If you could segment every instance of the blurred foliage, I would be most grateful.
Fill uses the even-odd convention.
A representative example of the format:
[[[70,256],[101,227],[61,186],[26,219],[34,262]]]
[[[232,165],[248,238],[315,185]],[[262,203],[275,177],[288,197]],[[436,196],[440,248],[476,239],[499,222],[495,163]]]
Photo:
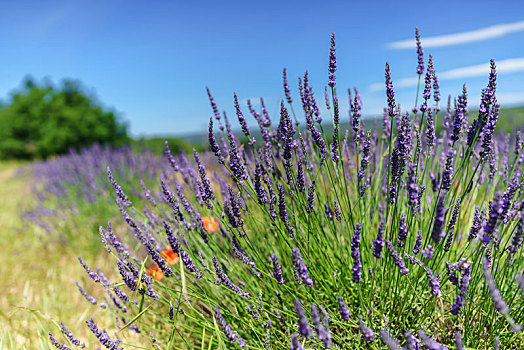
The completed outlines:
[[[202,148],[202,145],[194,145],[180,138],[172,137],[161,137],[145,138],[140,138],[131,140],[131,144],[134,150],[138,152],[142,152],[147,150],[158,156],[164,155],[165,149],[165,141],[169,141],[168,142],[170,149],[173,154],[184,153],[192,154],[193,147],[200,152]]]
[[[92,93],[88,92],[79,81],[69,80],[63,80],[58,87],[47,81],[40,83],[29,77],[24,79],[21,88],[13,92],[8,103],[3,103],[0,109],[0,158],[9,159],[22,159],[47,158],[52,155],[65,153],[72,148],[77,150],[95,143],[119,146],[128,141],[127,130],[127,125],[119,120],[118,114],[114,111],[104,108]]]

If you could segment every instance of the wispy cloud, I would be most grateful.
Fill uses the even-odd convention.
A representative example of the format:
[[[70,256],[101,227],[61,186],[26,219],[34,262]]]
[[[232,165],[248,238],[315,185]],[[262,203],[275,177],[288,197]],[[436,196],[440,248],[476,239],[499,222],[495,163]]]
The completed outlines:
[[[487,77],[490,71],[490,66],[489,62],[483,64],[468,66],[449,70],[437,73],[439,80],[449,80],[481,76],[485,76]],[[520,58],[515,58],[498,61],[496,62],[498,74],[506,74],[524,71],[524,57]],[[404,78],[393,82],[395,88],[410,87],[416,86],[418,81],[418,77],[412,77],[408,78]],[[372,91],[379,91],[384,89],[384,83],[374,83],[369,86]]]
[[[424,48],[428,48],[448,46],[457,45],[465,43],[480,41],[500,37],[515,32],[524,31],[524,21],[495,25],[471,31],[457,33],[430,37],[422,37],[421,41]],[[387,46],[392,49],[412,49],[416,47],[415,40],[414,38],[405,40],[388,43]]]

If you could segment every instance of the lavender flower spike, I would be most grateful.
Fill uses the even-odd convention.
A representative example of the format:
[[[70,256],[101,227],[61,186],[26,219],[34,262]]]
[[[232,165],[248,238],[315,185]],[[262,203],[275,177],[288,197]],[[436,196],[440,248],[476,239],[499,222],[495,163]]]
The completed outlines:
[[[392,350],[402,350],[402,348],[399,344],[396,339],[391,336],[386,330],[381,330],[380,329],[379,334],[384,344],[390,348]]]
[[[418,333],[419,337],[429,350],[448,350],[447,346],[442,345],[433,339],[422,330],[419,330]]]
[[[443,227],[445,219],[446,210],[445,206],[445,196],[441,195],[438,201],[436,209],[434,222],[432,231],[431,238],[433,242],[438,243],[442,240],[443,236]]]
[[[307,271],[307,267],[304,262],[300,252],[300,248],[293,248],[291,255],[293,262],[293,268],[296,280],[298,284],[304,283],[308,286],[313,286],[313,281],[310,277]]]
[[[429,283],[430,290],[430,294],[433,295],[440,295],[440,276],[438,273],[435,277],[432,270],[428,268],[426,268],[426,272]]]
[[[76,280],[75,282],[80,292],[84,298],[90,302],[91,304],[96,305],[97,303],[97,299],[94,297],[88,294],[80,285]]]
[[[304,348],[299,341],[296,333],[293,333],[291,336],[291,349],[294,350],[304,350]]]
[[[59,350],[71,350],[71,348],[67,346],[66,345],[59,342],[54,338],[51,332],[48,333],[49,337],[49,338],[53,346],[54,346]]]
[[[299,299],[296,299],[294,303],[294,307],[296,312],[296,315],[298,320],[297,327],[298,331],[303,337],[308,338],[312,336],[313,335],[313,331],[309,324],[309,321],[306,316],[305,312]]]
[[[115,191],[118,198],[124,207],[125,206],[130,206],[133,204],[132,203],[124,192],[119,184],[118,184],[114,178],[110,168],[108,166],[107,168],[107,175],[109,180]]]
[[[285,281],[282,275],[282,270],[277,258],[275,254],[273,254],[272,253],[271,258],[273,265],[273,275],[277,282],[277,283],[281,284],[283,284],[286,282]]]
[[[336,85],[335,79],[335,72],[337,67],[336,64],[336,55],[335,50],[336,52],[335,45],[335,33],[333,32],[331,36],[330,58],[328,72],[329,70],[329,80],[328,85],[332,88]]]
[[[342,319],[346,321],[350,319],[351,315],[350,311],[347,306],[345,302],[340,295],[337,299],[338,299],[339,311]]]
[[[361,333],[363,337],[366,341],[373,342],[375,339],[375,334],[370,328],[366,326],[362,320],[362,319],[359,315],[358,319],[359,327]]]
[[[292,104],[293,101],[292,100],[289,86],[287,76],[287,72],[286,68],[283,68],[283,85],[286,99],[289,104]]]
[[[78,258],[78,259],[80,263],[84,269],[88,274],[92,280],[98,283],[100,280],[99,276],[87,266],[87,265],[82,259],[79,255]]]
[[[236,332],[232,330],[230,325],[228,325],[226,320],[224,318],[217,305],[214,305],[214,308],[216,320],[220,327],[223,332],[232,344],[233,343],[238,343],[239,348],[243,348],[247,345],[246,344],[245,340],[239,336]]]
[[[373,242],[373,256],[374,256],[378,259],[380,259],[382,255],[382,250],[384,246],[384,241],[383,237],[384,233],[384,226],[385,228],[384,222],[381,222],[379,226],[377,236],[376,238]]]
[[[237,116],[243,132],[245,136],[249,139],[249,144],[254,144],[255,139],[250,136],[249,128],[248,128],[246,119],[240,109],[240,108],[237,95],[234,92],[234,100]]]
[[[395,249],[392,243],[387,239],[386,238],[386,243],[390,254],[393,258],[394,263],[400,268],[401,275],[405,276],[409,274],[409,269],[407,268],[403,259]]]
[[[455,298],[455,302],[453,303],[451,313],[454,315],[458,315],[461,308],[463,308],[465,304],[465,300],[471,278],[471,263],[466,263],[463,265],[464,271],[460,281],[459,294]]]
[[[94,318],[89,318],[89,320],[85,322],[90,330],[100,342],[103,345],[107,348],[113,350],[123,350],[123,348],[119,346],[117,342],[112,340],[109,336],[106,330],[104,328],[101,332],[97,326],[93,319]]]
[[[417,26],[415,30],[416,37],[417,57],[418,61],[417,72],[418,75],[422,75],[424,71],[424,64],[423,49],[421,44],[419,30]]]
[[[81,349],[85,348],[85,343],[81,343],[79,339],[74,336],[73,333],[68,330],[65,326],[62,321],[60,322],[61,330],[68,339],[76,346],[80,347]]]
[[[395,94],[391,77],[390,67],[388,62],[386,62],[385,75],[386,92],[388,103],[388,114],[389,118],[393,118],[397,113],[396,109]]]
[[[501,295],[500,291],[497,287],[494,279],[489,268],[488,260],[483,256],[483,262],[482,266],[483,270],[483,274],[492,300],[493,300],[495,309],[501,314],[505,316],[509,314],[510,310],[506,302]]]
[[[360,256],[360,242],[361,226],[360,222],[355,225],[355,231],[352,237],[351,242],[351,256],[354,260],[354,264],[352,269],[353,271],[352,277],[354,282],[359,283],[362,279],[361,274],[362,264]]]

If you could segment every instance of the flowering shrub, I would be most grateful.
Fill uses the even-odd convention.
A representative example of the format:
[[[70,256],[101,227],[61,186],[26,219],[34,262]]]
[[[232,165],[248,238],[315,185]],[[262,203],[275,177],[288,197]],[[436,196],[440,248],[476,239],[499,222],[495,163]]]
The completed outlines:
[[[150,348],[242,348],[255,349],[354,348],[427,349],[514,347],[524,347],[522,335],[524,279],[520,272],[524,266],[521,249],[523,236],[523,143],[519,132],[508,136],[495,134],[499,108],[496,96],[496,66],[492,60],[488,84],[484,90],[478,115],[469,117],[466,88],[445,111],[441,112],[439,86],[431,55],[426,66],[417,31],[418,60],[417,73],[424,84],[420,102],[410,111],[402,111],[396,102],[390,67],[386,62],[385,81],[387,101],[381,130],[366,128],[360,114],[362,105],[358,91],[350,92],[350,130],[340,129],[339,98],[336,93],[336,68],[335,39],[332,35],[325,103],[333,119],[334,134],[323,135],[320,112],[306,73],[299,80],[299,103],[305,115],[306,129],[299,129],[297,109],[284,71],[285,104],[282,100],[279,123],[275,125],[263,105],[258,112],[248,103],[249,111],[259,124],[261,140],[256,140],[235,95],[236,114],[249,144],[241,146],[209,93],[211,104],[220,131],[215,134],[213,117],[209,123],[209,145],[219,164],[211,167],[195,150],[194,161],[172,156],[166,143],[166,157],[173,170],[160,176],[160,198],[153,199],[144,188],[143,197],[152,205],[132,215],[133,206],[117,177],[111,177],[117,205],[131,231],[100,227],[102,242],[115,259],[122,280],[112,282],[86,265],[86,271],[111,297],[104,303],[123,329],[150,334]],[[92,318],[86,325],[107,349],[123,349],[124,341],[100,329]]]
[[[118,177],[121,184],[133,188],[130,193],[134,199],[139,199],[146,184],[152,184],[159,174],[168,169],[168,165],[160,158],[147,151],[137,153],[128,147],[114,148],[95,145],[77,152],[72,150],[67,154],[50,160],[37,162],[32,165],[33,179],[33,191],[36,195],[37,200],[34,207],[24,213],[24,218],[42,228],[47,235],[59,233],[61,241],[72,243],[78,242],[78,226],[92,225],[94,236],[100,223],[106,221],[108,212],[118,216],[118,211],[112,203],[109,193],[111,185],[107,180],[107,168],[110,164],[113,174]]]

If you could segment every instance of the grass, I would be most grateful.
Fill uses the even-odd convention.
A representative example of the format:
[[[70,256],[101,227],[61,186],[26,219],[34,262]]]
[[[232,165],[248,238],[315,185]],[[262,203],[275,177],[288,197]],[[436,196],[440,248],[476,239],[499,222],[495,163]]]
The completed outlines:
[[[72,332],[84,339],[89,339],[89,331],[84,324],[89,315],[102,322],[109,323],[109,315],[89,306],[78,291],[74,281],[76,280],[85,287],[89,287],[95,297],[101,297],[102,290],[97,291],[88,280],[84,278],[85,273],[76,258],[81,252],[59,244],[51,244],[41,238],[46,233],[34,225],[27,225],[20,218],[20,211],[30,206],[33,199],[30,186],[31,178],[27,164],[16,162],[1,162],[0,167],[0,221],[2,225],[1,237],[3,244],[0,260],[0,344],[0,348],[21,350],[26,349],[54,349],[47,340],[47,332],[51,329],[57,339],[60,332],[56,320],[62,320]],[[104,268],[107,261],[100,256],[83,256],[91,266],[97,265]],[[92,227],[78,227],[77,233],[78,237],[85,235],[92,237]]]

